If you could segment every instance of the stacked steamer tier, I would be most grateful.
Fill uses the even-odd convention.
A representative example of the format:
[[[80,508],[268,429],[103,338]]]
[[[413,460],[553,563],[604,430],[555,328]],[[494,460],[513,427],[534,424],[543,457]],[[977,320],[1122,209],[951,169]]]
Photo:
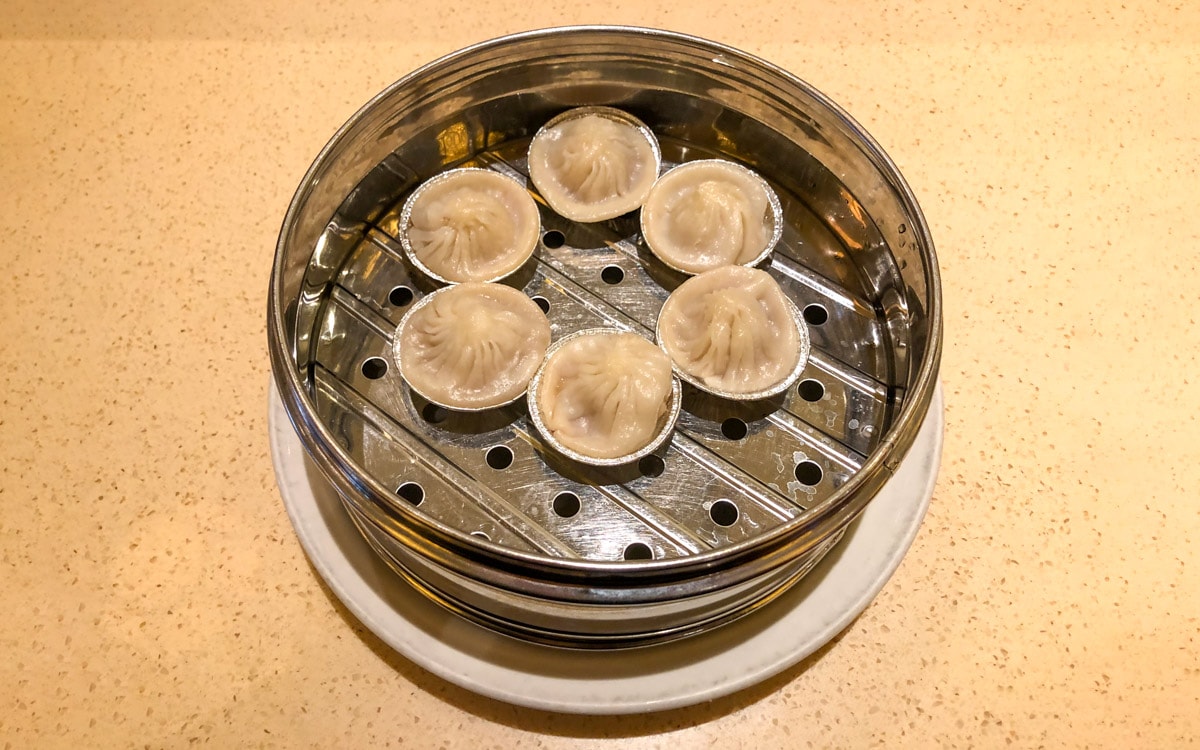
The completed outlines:
[[[468,48],[411,73],[373,99],[334,136],[305,176],[285,217],[271,280],[268,329],[273,371],[284,407],[305,449],[334,487],[363,536],[397,572],[441,605],[494,630],[529,641],[577,648],[616,648],[660,642],[715,628],[756,608],[807,573],[887,481],[914,440],[933,397],[941,346],[940,286],[932,241],[916,201],[893,163],[847,114],[800,79],[742,52],[694,38],[644,29],[579,27],[515,35]],[[479,411],[452,411],[422,398],[402,380],[392,357],[394,331],[408,310],[442,286],[408,261],[400,238],[405,201],[420,184],[453,168],[492,169],[523,184],[537,199],[542,233],[532,258],[502,282],[524,293],[545,312],[554,342],[584,329],[615,328],[653,339],[659,312],[671,291],[688,278],[660,261],[643,242],[637,211],[598,221],[570,221],[551,208],[528,179],[528,144],[542,125],[574,107],[615,107],[649,126],[659,141],[662,170],[699,159],[724,159],[755,170],[778,195],[783,226],[773,253],[759,266],[773,277],[804,319],[812,350],[795,384],[772,398],[738,402],[684,384],[679,415],[668,441],[635,461],[615,466],[588,466],[550,449],[531,423],[526,400]]]

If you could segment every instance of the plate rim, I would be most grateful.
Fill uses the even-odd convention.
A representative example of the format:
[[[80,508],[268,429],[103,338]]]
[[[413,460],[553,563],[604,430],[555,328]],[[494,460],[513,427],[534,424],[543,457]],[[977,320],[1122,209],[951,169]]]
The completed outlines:
[[[635,714],[679,708],[732,694],[776,675],[823,647],[862,613],[894,573],[916,537],[932,497],[941,458],[944,435],[943,389],[939,382],[917,438],[888,481],[840,541],[804,579],[770,603],[736,621],[709,632],[672,642],[619,651],[575,651],[519,641],[470,622],[436,605],[385,566],[353,526],[334,490],[311,462],[289,420],[272,377],[268,397],[268,432],[275,477],[288,517],[311,564],[344,606],[377,637],[411,662],[460,687],[497,700],[529,708],[575,714]],[[337,503],[332,526],[320,504]]]

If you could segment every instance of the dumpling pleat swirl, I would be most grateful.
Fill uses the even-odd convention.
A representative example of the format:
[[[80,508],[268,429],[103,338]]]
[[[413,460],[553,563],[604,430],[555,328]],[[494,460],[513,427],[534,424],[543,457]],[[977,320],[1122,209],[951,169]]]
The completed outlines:
[[[802,352],[801,339],[790,304],[775,280],[763,270],[739,266],[725,266],[693,277],[677,288],[663,306],[659,319],[659,340],[682,372],[709,389],[734,394],[751,394],[769,389],[793,375]]]
[[[640,207],[658,175],[660,156],[657,140],[644,124],[622,111],[604,107],[587,107],[568,111],[548,122],[536,135],[530,145],[528,163],[531,180],[552,208],[563,217],[577,221],[592,222],[614,218]]]
[[[415,208],[412,214],[409,237],[420,259],[431,268],[451,271],[457,276],[471,276],[474,268],[483,273],[494,264],[495,259],[507,245],[515,230],[515,223],[503,203],[493,195],[462,191],[439,197]]]
[[[606,459],[629,455],[648,445],[658,433],[672,394],[672,371],[670,361],[664,351],[634,333],[583,334],[567,342],[551,354],[546,363],[537,396],[543,423],[552,436],[569,449],[593,458]]]
[[[774,337],[769,334],[772,324],[761,300],[751,289],[729,288],[712,291],[705,297],[691,300],[683,306],[682,314],[691,320],[699,321],[701,334],[680,341],[680,350],[688,371],[707,382],[714,382],[731,379],[758,383],[754,375],[762,370],[762,364],[772,359],[769,347]]]
[[[642,209],[641,224],[644,239],[653,253],[672,268],[694,274],[726,265],[754,264],[773,247],[779,222],[777,198],[763,180],[751,171],[735,163],[719,160],[701,160],[683,164],[668,171],[653,187]]]
[[[739,264],[753,260],[761,251],[767,240],[763,217],[767,207],[765,198],[759,195],[741,193],[738,188],[729,183],[710,180],[698,184],[681,195],[666,226],[672,245],[680,251],[696,259],[701,264],[713,266]]]
[[[520,291],[498,284],[471,282],[440,290],[425,304],[405,317],[397,336],[398,358],[403,376],[416,391],[431,401],[450,408],[477,409],[506,403],[520,396],[540,364],[550,341],[549,323],[537,305]]]
[[[594,116],[563,124],[562,148],[549,151],[549,161],[564,189],[577,199],[587,203],[596,203],[610,196],[620,195],[631,187],[638,163],[637,144],[624,132],[625,128],[608,119]]]
[[[413,261],[436,278],[449,282],[492,281],[512,273],[531,256],[536,246],[540,228],[540,217],[535,201],[525,188],[509,177],[489,170],[469,168],[449,171],[430,179],[415,192],[404,209],[402,242]]]
[[[521,342],[524,337],[518,316],[511,311],[490,309],[460,295],[432,304],[428,314],[415,323],[415,331],[419,344],[414,357],[424,365],[450,376],[459,388],[470,391],[477,391],[488,386],[494,376],[504,370],[514,355],[521,351]]]

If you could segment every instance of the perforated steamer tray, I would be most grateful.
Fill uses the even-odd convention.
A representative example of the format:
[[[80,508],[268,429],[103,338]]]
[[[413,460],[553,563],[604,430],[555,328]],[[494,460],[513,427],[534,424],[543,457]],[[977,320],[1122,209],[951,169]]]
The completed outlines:
[[[931,399],[940,352],[940,291],[932,243],[917,204],[892,162],[844,112],[792,75],[735,50],[692,38],[652,30],[586,27],[521,34],[469,48],[416,71],[374,98],[337,133],[304,178],[285,219],[272,278],[268,333],[277,388],[304,447],[338,492],[362,535],[393,568],[436,602],[491,629],[529,641],[584,648],[644,645],[712,629],[762,605],[805,575],[888,479],[914,439]],[[600,469],[576,464],[549,451],[530,424],[524,403],[479,414],[453,413],[425,402],[403,385],[390,362],[391,334],[407,308],[437,287],[404,260],[397,225],[404,198],[423,180],[449,167],[470,166],[499,170],[527,184],[525,151],[536,128],[566,108],[598,104],[619,107],[647,123],[659,137],[665,165],[714,156],[739,161],[763,175],[780,195],[786,227],[766,267],[805,315],[814,348],[799,385],[771,401],[737,404],[686,388],[678,428],[666,447],[630,466]],[[527,292],[547,313],[555,340],[579,329],[613,325],[652,338],[658,309],[683,278],[654,259],[641,242],[636,213],[598,224],[575,224],[555,215],[540,199],[544,235],[534,258],[508,283]]]

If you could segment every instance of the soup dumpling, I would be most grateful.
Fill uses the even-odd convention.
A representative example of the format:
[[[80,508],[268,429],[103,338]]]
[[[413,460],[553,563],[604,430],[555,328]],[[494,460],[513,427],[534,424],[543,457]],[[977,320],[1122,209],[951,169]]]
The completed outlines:
[[[534,137],[529,150],[529,171],[532,182],[554,211],[568,219],[584,222],[595,222],[617,217],[641,206],[658,176],[660,153],[657,139],[643,123],[622,111],[605,107],[587,107],[568,111],[546,123]]]
[[[564,339],[551,350],[531,389],[531,411],[539,428],[548,439],[585,460],[631,458],[665,434],[665,422],[671,420],[675,386],[670,360],[660,348],[638,335],[625,332],[592,329]]]
[[[468,282],[439,290],[430,295],[410,311],[400,323],[394,341],[394,356],[401,374],[413,390],[432,402],[451,409],[476,410],[503,405],[521,397],[543,359],[551,337],[549,323],[540,308],[526,294],[507,286],[491,283]]]
[[[731,162],[716,159],[688,162],[670,170],[655,184],[642,209],[641,226],[646,244],[659,259],[674,269],[693,274],[726,265],[754,265],[767,256],[778,240],[782,225],[778,198],[766,183],[754,172]]]
[[[411,261],[434,279],[446,282],[494,281],[513,273],[531,257],[540,236],[540,217],[536,203],[524,187],[505,175],[485,169],[463,168],[448,171],[431,178],[415,191],[406,203],[401,216],[401,242]]]
[[[658,339],[684,379],[710,392],[736,399],[763,398],[785,390],[797,378],[807,361],[809,346],[807,331],[799,320],[795,306],[784,294],[776,281],[765,271],[742,266],[726,266],[697,275],[682,284],[665,301],[658,320]]]

